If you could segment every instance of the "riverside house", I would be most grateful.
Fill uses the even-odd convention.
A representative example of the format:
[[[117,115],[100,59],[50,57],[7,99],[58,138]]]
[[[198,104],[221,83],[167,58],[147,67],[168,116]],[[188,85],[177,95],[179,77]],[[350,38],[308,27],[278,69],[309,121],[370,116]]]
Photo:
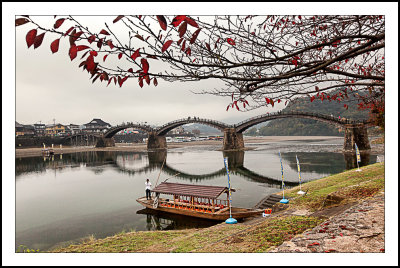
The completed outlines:
[[[89,122],[90,123],[84,124],[84,128],[82,130],[83,133],[88,134],[98,134],[103,133],[108,130],[111,126],[110,124],[100,119],[94,119]]]

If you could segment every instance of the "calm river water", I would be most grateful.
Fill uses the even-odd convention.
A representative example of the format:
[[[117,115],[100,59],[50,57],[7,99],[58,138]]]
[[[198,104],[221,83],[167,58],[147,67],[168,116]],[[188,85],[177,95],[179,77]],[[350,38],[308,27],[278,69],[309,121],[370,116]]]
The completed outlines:
[[[232,205],[242,207],[252,207],[267,195],[280,191],[281,183],[281,169],[278,151],[281,151],[286,187],[292,187],[298,184],[298,176],[296,162],[296,154],[300,162],[302,181],[309,181],[357,167],[355,157],[332,152],[332,148],[341,148],[344,139],[339,138],[334,140],[294,141],[282,143],[257,144],[257,149],[243,152],[225,154],[211,146],[201,146],[171,149],[166,152],[87,152],[57,155],[48,158],[38,157],[16,158],[16,248],[22,245],[35,249],[46,250],[59,246],[77,242],[92,235],[96,238],[101,238],[125,231],[159,230],[206,227],[216,223],[198,219],[168,215],[155,214],[143,209],[135,200],[145,195],[145,181],[148,177],[154,186],[159,176],[159,183],[164,180],[182,183],[227,186],[227,177],[222,157],[228,157],[230,170],[231,186],[236,189],[232,196]],[[360,166],[376,162],[376,155],[365,155]],[[166,157],[166,162],[160,173],[161,166]]]

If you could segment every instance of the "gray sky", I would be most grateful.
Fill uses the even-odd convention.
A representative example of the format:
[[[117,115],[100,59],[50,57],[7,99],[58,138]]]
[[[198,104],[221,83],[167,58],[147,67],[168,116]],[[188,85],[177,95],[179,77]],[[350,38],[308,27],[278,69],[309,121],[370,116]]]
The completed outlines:
[[[54,118],[57,123],[67,124],[71,123],[80,124],[87,123],[93,118],[100,118],[114,125],[124,121],[143,122],[159,125],[188,116],[213,119],[229,123],[236,123],[253,116],[282,109],[283,105],[278,105],[273,108],[262,107],[256,110],[245,112],[240,112],[235,109],[230,109],[227,113],[226,108],[230,101],[230,97],[221,97],[203,94],[199,95],[191,92],[197,92],[224,87],[224,83],[214,80],[195,82],[167,82],[160,80],[157,87],[146,85],[140,89],[136,79],[128,79],[121,88],[112,83],[106,88],[107,84],[98,80],[93,85],[87,73],[78,68],[83,52],[80,52],[74,61],[70,61],[68,54],[69,44],[66,38],[61,38],[59,51],[53,55],[50,50],[50,43],[59,36],[47,33],[41,46],[37,49],[27,48],[25,39],[26,33],[34,27],[28,23],[16,28],[16,121],[23,124],[32,124],[40,121],[47,124],[52,123]],[[78,21],[92,29],[102,30],[106,21],[117,34],[119,29],[122,37],[128,36],[122,23],[113,25],[112,21],[116,16],[94,16],[92,17],[77,17]],[[52,16],[38,17],[31,16],[35,20],[45,24],[53,25],[56,19]],[[110,55],[106,60],[111,62],[116,55]],[[63,25],[60,29],[65,30],[70,27]]]
[[[25,37],[27,32],[34,27],[29,23],[16,28],[15,47],[15,106],[15,120],[23,124],[31,124],[41,122],[47,124],[53,123],[54,118],[56,123],[69,124],[84,124],[95,118],[100,118],[113,125],[126,121],[139,122],[146,122],[156,125],[161,125],[170,121],[190,116],[213,119],[229,123],[236,123],[254,116],[284,108],[283,103],[271,108],[264,107],[246,112],[240,112],[235,109],[231,109],[227,112],[226,107],[230,102],[230,97],[219,97],[211,95],[197,95],[190,92],[223,87],[223,83],[213,80],[187,83],[177,82],[170,83],[160,80],[157,87],[146,85],[140,89],[136,79],[128,79],[121,88],[117,85],[102,83],[98,80],[93,85],[87,73],[78,68],[82,52],[78,53],[78,57],[72,63],[68,56],[68,42],[64,37],[60,42],[60,50],[53,55],[50,50],[50,43],[58,37],[47,32],[41,46],[37,49],[27,48]],[[92,30],[99,31],[104,28],[104,22],[111,26],[113,30],[118,33],[119,28],[117,24],[112,23],[114,16],[105,16],[77,17],[81,22]],[[38,21],[50,27],[56,21],[52,16],[34,17]],[[54,4],[55,10],[51,13],[58,14],[64,12],[65,5]],[[127,36],[126,28],[121,27],[120,37]],[[72,8],[71,14],[80,14],[82,10]],[[107,14],[101,5],[98,14]],[[30,14],[44,14],[37,12],[24,12]],[[146,6],[138,5],[142,9],[146,12]],[[65,30],[68,26],[63,25],[60,29]],[[31,9],[35,10],[36,5],[30,5]],[[106,61],[113,60],[111,54]],[[151,9],[153,15],[158,9]],[[292,14],[288,9],[286,14]],[[170,13],[165,9],[164,14]],[[133,6],[137,9],[137,3]],[[253,10],[250,14],[256,14]]]

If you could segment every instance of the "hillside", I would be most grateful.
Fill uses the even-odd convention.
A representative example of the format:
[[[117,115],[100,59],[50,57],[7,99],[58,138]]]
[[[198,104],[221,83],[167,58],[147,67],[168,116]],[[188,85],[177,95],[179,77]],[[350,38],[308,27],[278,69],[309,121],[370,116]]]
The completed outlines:
[[[279,119],[271,121],[267,126],[259,127],[256,126],[248,130],[244,135],[279,136],[342,136],[343,134],[341,129],[331,125],[310,119],[292,118],[288,118],[286,119]],[[362,111],[357,109],[355,104],[350,102],[351,100],[344,102],[338,103],[334,101],[330,102],[326,100],[322,102],[319,98],[311,102],[308,97],[306,98],[299,98],[289,104],[286,108],[281,111],[286,112],[300,111],[305,112],[314,112],[329,115],[357,120],[363,120],[368,118],[368,111]],[[343,104],[349,104],[347,111]]]

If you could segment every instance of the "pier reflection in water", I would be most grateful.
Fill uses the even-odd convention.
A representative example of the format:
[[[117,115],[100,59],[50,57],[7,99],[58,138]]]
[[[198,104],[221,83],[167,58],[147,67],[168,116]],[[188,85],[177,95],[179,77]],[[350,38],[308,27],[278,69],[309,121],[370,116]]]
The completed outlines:
[[[171,150],[156,152],[102,152],[96,151],[39,157],[16,158],[16,248],[20,245],[45,250],[57,246],[76,242],[82,238],[93,234],[97,239],[123,231],[136,230],[160,230],[205,227],[215,223],[186,217],[157,213],[144,209],[135,200],[144,195],[144,180],[149,177],[154,186],[163,163],[166,160],[161,173],[159,183],[166,179],[171,182],[225,186],[227,181],[222,157],[228,157],[232,187],[238,191],[233,194],[233,205],[241,207],[251,207],[267,195],[280,191],[281,181],[279,158],[278,153],[273,151],[246,151],[225,153],[220,151],[198,150],[177,151]],[[302,177],[306,180],[313,180],[351,168],[356,168],[355,156],[335,153],[282,153],[286,187],[297,186],[297,178],[296,154],[301,161]],[[369,163],[377,158],[363,155],[361,166]]]

